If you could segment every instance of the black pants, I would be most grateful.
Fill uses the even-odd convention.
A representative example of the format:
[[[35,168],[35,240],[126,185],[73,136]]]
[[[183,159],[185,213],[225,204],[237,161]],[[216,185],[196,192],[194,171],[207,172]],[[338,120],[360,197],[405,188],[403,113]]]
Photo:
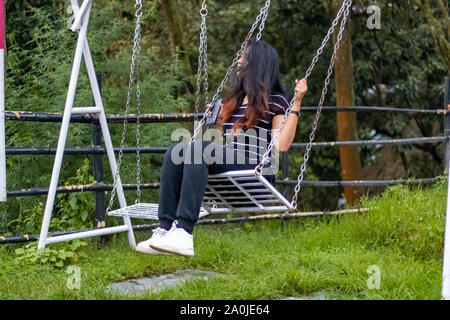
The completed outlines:
[[[189,145],[185,143],[178,143],[171,146],[165,155],[161,173],[160,184],[160,196],[158,216],[162,228],[169,230],[174,220],[178,220],[178,227],[184,228],[187,232],[192,233],[194,226],[198,219],[202,201],[206,188],[208,180],[208,174],[216,174],[234,170],[246,170],[253,169],[257,163],[251,161],[241,152],[222,146],[203,141],[197,141]]]

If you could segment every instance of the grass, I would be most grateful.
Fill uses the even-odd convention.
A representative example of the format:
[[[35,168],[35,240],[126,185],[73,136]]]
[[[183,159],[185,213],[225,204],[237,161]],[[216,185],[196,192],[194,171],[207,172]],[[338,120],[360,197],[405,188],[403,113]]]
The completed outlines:
[[[191,259],[169,256],[151,256],[138,253],[129,249],[125,234],[115,235],[104,249],[96,248],[96,239],[88,240],[89,245],[81,250],[89,256],[73,263],[81,268],[81,290],[69,290],[66,285],[68,276],[66,268],[53,268],[47,265],[18,262],[13,250],[24,245],[0,246],[0,299],[129,299],[129,297],[108,294],[104,289],[108,284],[133,278],[168,273],[181,269],[192,268],[218,272],[225,275],[208,281],[198,280],[190,281],[181,286],[164,290],[158,294],[149,294],[138,299],[275,299],[287,296],[300,296],[311,295],[320,291],[330,299],[440,299],[446,195],[446,180],[428,188],[397,186],[389,188],[380,197],[362,200],[362,206],[369,207],[370,211],[365,213],[292,220],[284,231],[279,221],[271,221],[222,226],[199,226],[195,231],[195,256]],[[369,278],[368,267],[375,265],[380,269],[380,289],[369,289],[367,283]],[[148,232],[136,233],[137,241],[149,237]]]

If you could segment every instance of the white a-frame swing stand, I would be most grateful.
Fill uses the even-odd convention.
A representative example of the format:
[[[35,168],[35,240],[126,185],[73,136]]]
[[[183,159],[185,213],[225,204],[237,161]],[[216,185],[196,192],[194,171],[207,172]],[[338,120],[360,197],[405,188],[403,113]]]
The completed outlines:
[[[112,143],[108,128],[105,114],[93,64],[86,36],[92,2],[92,0],[84,0],[80,8],[77,0],[71,0],[73,10],[75,19],[71,28],[71,30],[79,32],[70,80],[59,138],[44,215],[39,240],[38,248],[42,249],[48,244],[76,239],[110,234],[127,231],[129,243],[131,247],[135,248],[136,246],[131,222],[129,217],[123,217],[123,225],[95,230],[73,233],[57,236],[48,237],[48,233],[58,182],[64,151],[71,115],[76,114],[97,114],[104,139],[104,142],[113,176],[115,176],[117,169],[116,161]],[[85,62],[95,103],[95,107],[82,107],[74,108],[73,105],[81,63],[83,56]],[[121,208],[126,208],[126,202],[120,177],[117,176],[116,181],[119,203]]]

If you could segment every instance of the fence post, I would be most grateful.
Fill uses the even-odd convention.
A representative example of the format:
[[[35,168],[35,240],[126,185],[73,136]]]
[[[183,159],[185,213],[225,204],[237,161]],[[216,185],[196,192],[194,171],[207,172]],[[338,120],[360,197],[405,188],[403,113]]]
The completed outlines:
[[[450,136],[450,75],[446,77],[445,84],[444,109],[447,111],[444,117],[444,136]],[[450,149],[450,141],[446,141],[446,146],[444,158],[444,174],[447,175],[449,171]]]
[[[94,228],[106,228],[105,211],[105,191],[96,191],[95,194],[96,202],[95,217]],[[98,183],[104,182],[103,167],[103,155],[100,153],[94,153],[93,158],[93,168],[94,180]],[[95,147],[101,147],[102,141],[102,134],[101,127],[98,121],[93,120],[92,127],[92,145]],[[97,71],[96,75],[99,86],[100,93],[101,92],[102,78],[101,73]],[[105,240],[105,237],[103,235],[100,240],[102,244]],[[95,107],[95,101],[94,104]]]

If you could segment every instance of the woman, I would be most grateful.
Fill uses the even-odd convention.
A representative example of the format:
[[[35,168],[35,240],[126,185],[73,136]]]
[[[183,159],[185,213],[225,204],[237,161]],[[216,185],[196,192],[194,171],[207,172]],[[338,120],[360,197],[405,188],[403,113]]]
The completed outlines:
[[[152,254],[176,254],[186,256],[194,256],[194,251],[192,231],[198,218],[203,197],[207,184],[208,174],[215,174],[233,170],[245,170],[252,169],[259,163],[271,140],[271,129],[277,129],[289,104],[285,96],[280,80],[278,55],[275,49],[264,41],[248,40],[245,52],[239,61],[231,90],[224,99],[216,125],[227,141],[225,146],[200,141],[189,144],[176,144],[171,146],[165,156],[161,173],[159,215],[160,227],[154,230],[151,238],[138,244],[136,251]],[[296,80],[295,92],[297,98],[275,145],[279,152],[284,152],[288,150],[294,138],[302,99],[307,91],[306,79]],[[273,182],[275,172],[271,172],[269,166],[262,172]]]

